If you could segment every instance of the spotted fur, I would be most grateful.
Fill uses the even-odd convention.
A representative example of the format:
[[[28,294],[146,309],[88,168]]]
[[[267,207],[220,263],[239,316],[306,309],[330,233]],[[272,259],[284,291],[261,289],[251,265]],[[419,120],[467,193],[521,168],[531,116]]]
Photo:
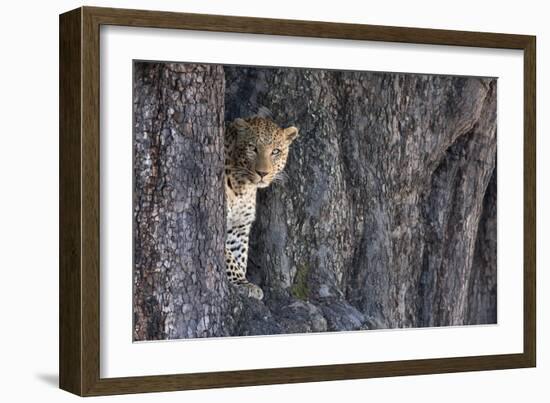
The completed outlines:
[[[263,299],[263,292],[260,287],[249,282],[246,278],[250,228],[255,218],[256,210],[256,194],[258,188],[263,188],[280,179],[288,157],[289,147],[292,142],[298,135],[298,129],[293,126],[284,129],[275,124],[271,119],[264,117],[254,117],[246,119],[238,119],[228,124],[225,139],[225,188],[227,203],[227,227],[225,253],[226,265],[226,271],[229,281],[236,285],[249,296],[259,299]]]

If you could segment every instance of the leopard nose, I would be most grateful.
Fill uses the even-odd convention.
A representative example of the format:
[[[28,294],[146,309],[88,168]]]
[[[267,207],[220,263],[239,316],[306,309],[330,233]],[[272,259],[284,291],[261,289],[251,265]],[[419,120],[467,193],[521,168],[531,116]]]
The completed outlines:
[[[268,174],[268,172],[262,171],[258,171],[257,169],[256,173],[262,178]]]

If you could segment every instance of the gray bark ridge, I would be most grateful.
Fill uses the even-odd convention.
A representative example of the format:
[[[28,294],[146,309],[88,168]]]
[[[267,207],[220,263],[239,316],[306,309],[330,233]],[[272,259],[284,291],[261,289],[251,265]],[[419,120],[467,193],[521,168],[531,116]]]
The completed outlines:
[[[221,66],[168,63],[143,63],[135,63],[134,92],[134,181],[134,340],[171,339],[228,335],[226,320],[229,308],[229,289],[224,277],[225,202],[222,190],[223,178],[223,136],[224,74]]]

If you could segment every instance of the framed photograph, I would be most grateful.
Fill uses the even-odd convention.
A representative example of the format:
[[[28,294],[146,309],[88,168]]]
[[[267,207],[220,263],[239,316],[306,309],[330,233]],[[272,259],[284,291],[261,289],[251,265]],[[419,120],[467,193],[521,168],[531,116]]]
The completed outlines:
[[[532,367],[536,364],[535,283],[535,37],[520,35],[83,7],[60,15],[60,388],[82,396]]]

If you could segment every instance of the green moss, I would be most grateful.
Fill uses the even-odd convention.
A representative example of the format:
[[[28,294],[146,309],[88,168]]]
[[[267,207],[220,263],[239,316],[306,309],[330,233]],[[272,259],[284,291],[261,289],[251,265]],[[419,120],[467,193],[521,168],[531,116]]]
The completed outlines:
[[[309,267],[305,265],[298,267],[294,280],[293,284],[290,289],[291,293],[295,298],[303,300],[308,300],[309,290],[307,283],[307,279]]]

